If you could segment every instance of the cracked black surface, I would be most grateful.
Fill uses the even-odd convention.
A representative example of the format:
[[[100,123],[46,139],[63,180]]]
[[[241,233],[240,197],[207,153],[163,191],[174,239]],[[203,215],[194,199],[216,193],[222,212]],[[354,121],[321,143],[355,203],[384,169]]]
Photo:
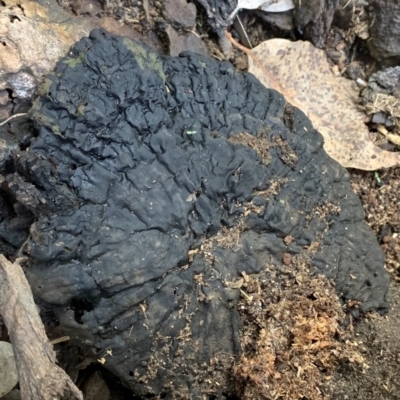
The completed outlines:
[[[106,361],[104,365],[140,396],[160,395],[166,398],[201,399],[205,392],[220,396],[227,390],[229,371],[216,371],[217,377],[202,368],[217,354],[238,354],[240,350],[238,313],[235,307],[239,292],[226,286],[225,281],[235,281],[241,272],[253,273],[261,271],[267,264],[280,266],[283,253],[299,254],[315,241],[321,242],[321,250],[310,256],[311,264],[320,272],[334,279],[341,300],[358,299],[362,311],[388,308],[385,299],[389,280],[384,268],[384,257],[372,232],[366,224],[360,201],[351,190],[347,171],[326,155],[322,148],[322,138],[301,111],[293,108],[289,128],[284,124],[288,107],[282,95],[264,88],[251,74],[238,74],[230,64],[187,53],[178,58],[159,57],[140,44],[100,31],[95,31],[75,45],[47,79],[31,112],[39,134],[28,151],[4,150],[0,167],[8,197],[3,196],[2,224],[18,219],[15,215],[29,215],[34,219],[26,249],[30,257],[27,275],[36,298],[50,306],[66,333],[80,343],[91,344]],[[234,227],[241,220],[246,226],[236,250],[215,247],[211,264],[199,253],[190,263],[188,252],[221,230],[221,226]],[[286,165],[282,147],[270,146],[270,164],[264,164],[251,147],[231,143],[226,140],[242,131],[271,142],[277,137],[283,140],[297,156],[297,163]],[[286,180],[278,194],[269,198],[263,212],[243,215],[243,206],[255,197],[255,190],[264,190],[277,178]],[[27,227],[13,223],[19,230],[0,230],[3,240],[18,248],[27,238]],[[335,204],[340,210],[321,219],[315,211],[322,204]],[[210,389],[207,378],[219,380],[220,388]],[[282,239],[289,235],[295,239],[287,246]],[[10,210],[9,195],[14,199],[13,214]],[[188,332],[189,338],[182,339],[182,332]]]

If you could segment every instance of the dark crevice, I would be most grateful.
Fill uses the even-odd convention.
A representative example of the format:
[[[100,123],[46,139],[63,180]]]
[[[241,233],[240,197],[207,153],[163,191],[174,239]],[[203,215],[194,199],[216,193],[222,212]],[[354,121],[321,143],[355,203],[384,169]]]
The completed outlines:
[[[73,298],[70,303],[70,307],[74,312],[74,317],[75,321],[79,324],[83,324],[82,318],[85,312],[93,311],[94,307],[94,306],[92,302],[91,302],[86,298]]]
[[[16,5],[20,8],[24,16],[27,16],[25,14],[24,7],[20,4]]]
[[[19,17],[15,15],[10,15],[9,18],[11,23],[14,23],[16,20],[21,21]]]
[[[8,95],[9,99],[13,100],[14,98],[13,94],[13,90],[9,88],[4,89],[8,92]]]

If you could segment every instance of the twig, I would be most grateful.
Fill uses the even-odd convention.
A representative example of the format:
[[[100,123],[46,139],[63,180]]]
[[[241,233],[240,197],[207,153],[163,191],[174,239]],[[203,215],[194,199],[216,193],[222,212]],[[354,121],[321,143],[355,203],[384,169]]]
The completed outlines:
[[[12,344],[17,366],[22,400],[57,400],[61,398],[65,390],[70,391],[78,400],[83,400],[83,395],[65,372],[56,363],[55,353],[46,335],[45,330],[37,310],[29,284],[20,265],[22,259],[18,259],[13,264],[0,254],[0,313],[8,330],[9,337]]]
[[[147,23],[148,22],[150,22],[149,5],[149,1],[147,0],[143,0],[142,5],[143,3],[143,7],[145,14]]]
[[[51,340],[50,343],[53,345],[57,344],[67,341],[71,340],[69,336],[63,336],[61,337],[60,337],[56,339]]]
[[[0,126],[3,126],[4,125],[11,120],[15,118],[27,115],[27,113],[17,113],[19,114],[15,114],[10,117],[4,121],[0,123]]]

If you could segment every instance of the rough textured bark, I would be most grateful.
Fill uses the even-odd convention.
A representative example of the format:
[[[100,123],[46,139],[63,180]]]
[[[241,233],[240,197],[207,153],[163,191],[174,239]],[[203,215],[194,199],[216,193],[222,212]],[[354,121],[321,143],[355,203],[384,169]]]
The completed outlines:
[[[61,397],[66,388],[78,399],[84,400],[82,394],[63,370],[56,365],[56,358],[52,346],[49,342],[32,296],[31,290],[23,271],[18,262],[12,263],[0,254],[0,312],[8,329],[16,360],[22,397],[23,400],[54,400]]]
[[[335,11],[339,4],[339,0],[294,0],[295,8],[295,24],[297,28],[304,33],[304,38],[310,40],[316,46],[321,48],[325,45],[325,41],[330,28]]]

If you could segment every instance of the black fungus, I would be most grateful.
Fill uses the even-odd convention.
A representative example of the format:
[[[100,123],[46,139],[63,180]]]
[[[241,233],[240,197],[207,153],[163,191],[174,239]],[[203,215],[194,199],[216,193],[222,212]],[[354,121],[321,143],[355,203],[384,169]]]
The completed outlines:
[[[360,200],[352,191],[347,171],[327,156],[322,147],[323,139],[303,113],[293,107],[290,130],[284,124],[286,100],[275,91],[265,89],[253,75],[237,73],[231,64],[186,52],[178,58],[161,57],[138,43],[97,30],[76,44],[48,77],[31,111],[39,136],[33,139],[29,151],[13,151],[13,171],[4,174],[8,195],[35,217],[26,246],[30,259],[27,275],[37,299],[49,305],[66,333],[83,344],[97,349],[97,358],[139,396],[169,394],[167,398],[200,399],[217,379],[222,392],[229,379],[222,373],[210,376],[204,367],[215,356],[240,354],[239,331],[240,321],[236,306],[240,291],[228,287],[225,283],[235,281],[241,272],[257,273],[268,265],[281,265],[283,253],[304,254],[304,248],[318,241],[319,251],[309,253],[310,263],[320,272],[333,279],[341,300],[358,299],[361,311],[387,308],[385,299],[389,280],[384,268],[384,257],[371,229],[366,225]],[[208,241],[238,226],[242,227],[239,241],[233,247],[216,245],[209,251],[203,250]],[[19,240],[10,236],[8,241],[15,246],[26,240],[26,234]],[[250,144],[255,138],[268,154]],[[287,245],[283,239],[293,237]]]

